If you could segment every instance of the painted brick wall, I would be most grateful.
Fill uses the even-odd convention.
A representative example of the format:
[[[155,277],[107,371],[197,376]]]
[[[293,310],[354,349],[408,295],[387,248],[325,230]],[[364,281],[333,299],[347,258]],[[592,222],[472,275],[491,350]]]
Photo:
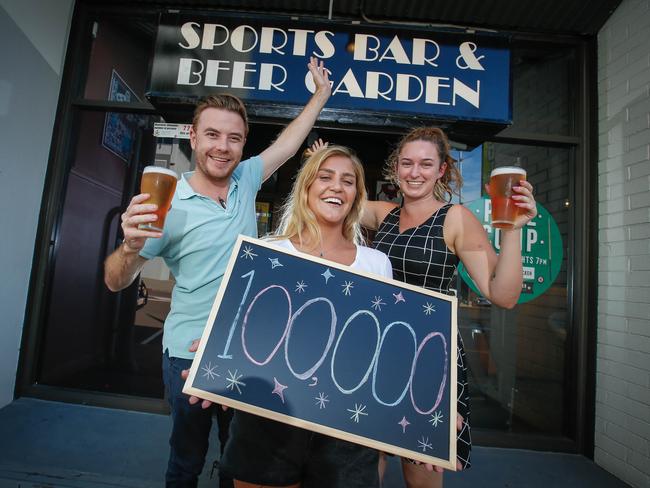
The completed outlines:
[[[624,0],[598,34],[599,160],[598,164],[599,202],[598,317],[596,417],[595,434],[595,462],[635,487],[650,487],[650,0]]]

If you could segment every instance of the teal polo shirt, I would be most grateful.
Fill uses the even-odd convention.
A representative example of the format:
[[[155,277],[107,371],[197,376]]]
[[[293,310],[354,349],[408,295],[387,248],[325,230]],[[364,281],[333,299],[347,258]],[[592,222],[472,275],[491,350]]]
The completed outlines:
[[[257,156],[239,163],[231,178],[226,210],[209,197],[196,193],[188,182],[193,172],[182,174],[172,201],[172,207],[167,216],[162,237],[148,239],[139,254],[144,258],[162,257],[176,280],[172,293],[170,312],[164,323],[163,342],[163,351],[168,350],[170,356],[191,359],[195,354],[187,351],[192,341],[201,337],[238,234],[257,237],[255,199],[262,182],[263,170],[261,157]]]

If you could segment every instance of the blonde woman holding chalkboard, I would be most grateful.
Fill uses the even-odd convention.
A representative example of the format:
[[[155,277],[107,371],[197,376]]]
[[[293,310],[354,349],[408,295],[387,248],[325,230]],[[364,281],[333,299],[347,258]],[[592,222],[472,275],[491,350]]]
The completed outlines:
[[[257,488],[266,486],[298,488],[367,488],[379,485],[378,466],[378,452],[372,449],[236,410],[231,426],[230,435],[220,465],[221,472],[233,477],[237,488]],[[283,210],[277,235],[270,238],[277,244],[286,248],[387,277],[392,277],[391,263],[384,253],[362,246],[359,218],[367,197],[362,164],[350,150],[341,146],[330,146],[311,154],[299,172]]]

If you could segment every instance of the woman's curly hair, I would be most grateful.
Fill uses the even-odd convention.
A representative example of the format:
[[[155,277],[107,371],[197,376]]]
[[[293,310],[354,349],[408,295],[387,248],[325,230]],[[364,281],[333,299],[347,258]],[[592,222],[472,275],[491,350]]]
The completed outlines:
[[[403,148],[407,143],[420,140],[432,143],[437,149],[441,164],[446,164],[444,173],[440,179],[436,181],[433,191],[434,196],[437,200],[448,202],[451,200],[453,193],[458,195],[462,184],[462,177],[456,164],[456,160],[450,155],[450,145],[446,135],[439,127],[424,127],[413,128],[411,131],[402,137],[395,148],[392,152],[387,160],[383,171],[384,177],[399,187],[399,179],[397,175],[397,169],[400,155]]]

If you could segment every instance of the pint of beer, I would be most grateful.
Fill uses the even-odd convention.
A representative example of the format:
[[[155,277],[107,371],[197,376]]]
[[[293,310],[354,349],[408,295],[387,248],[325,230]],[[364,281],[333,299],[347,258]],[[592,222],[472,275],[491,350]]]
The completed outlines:
[[[155,213],[159,217],[156,221],[139,225],[140,229],[162,232],[167,213],[171,206],[172,199],[177,183],[177,174],[172,170],[155,166],[147,166],[144,169],[141,181],[141,193],[150,193],[150,198],[142,203],[149,204],[157,204],[158,208]]]
[[[520,167],[514,166],[498,167],[491,172],[489,185],[491,201],[492,223],[492,227],[504,229],[512,229],[521,209],[515,205],[516,201],[511,198],[514,193],[512,189],[513,186],[519,186],[519,180],[526,180],[526,171]]]

